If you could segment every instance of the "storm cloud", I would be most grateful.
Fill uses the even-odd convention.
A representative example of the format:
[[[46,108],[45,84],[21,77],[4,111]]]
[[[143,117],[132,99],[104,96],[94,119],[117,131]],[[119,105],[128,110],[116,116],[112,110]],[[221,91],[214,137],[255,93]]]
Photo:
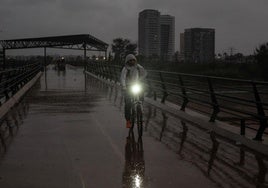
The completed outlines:
[[[268,17],[268,1],[264,0],[253,1],[251,0],[201,0],[168,0],[164,1],[148,0],[139,0],[135,1],[127,0],[123,1],[119,0],[75,0],[22,0],[18,1],[14,0],[1,0],[0,13],[0,40],[18,38],[51,36],[77,34],[90,34],[111,45],[113,38],[120,37],[127,38],[137,43],[138,35],[138,16],[139,12],[145,9],[154,9],[158,10],[163,14],[167,14],[175,16],[175,45],[175,49],[179,51],[179,35],[185,28],[200,27],[216,28],[216,53],[222,53],[228,51],[229,48],[234,48],[238,52],[246,54],[252,54],[255,48],[260,44],[268,41],[268,25],[266,20]]]

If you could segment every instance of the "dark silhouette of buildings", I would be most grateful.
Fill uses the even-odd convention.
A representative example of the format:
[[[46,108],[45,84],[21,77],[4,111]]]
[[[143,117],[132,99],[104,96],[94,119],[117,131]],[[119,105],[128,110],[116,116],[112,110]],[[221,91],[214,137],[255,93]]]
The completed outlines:
[[[175,17],[168,15],[160,15],[160,11],[150,9],[146,9],[139,13],[139,42],[138,40],[139,55],[149,58],[159,58],[165,61],[169,61],[173,60],[175,49]]]
[[[215,51],[215,29],[207,28],[191,28],[189,29],[185,29],[184,34],[181,34],[181,45],[184,48],[180,51],[184,53],[184,58],[185,62],[200,63],[209,63],[214,61]]]

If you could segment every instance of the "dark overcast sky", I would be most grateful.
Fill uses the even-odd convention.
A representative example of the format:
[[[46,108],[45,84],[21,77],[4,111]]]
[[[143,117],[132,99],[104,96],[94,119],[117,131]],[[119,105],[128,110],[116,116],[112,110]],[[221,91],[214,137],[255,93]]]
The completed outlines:
[[[111,45],[113,38],[120,37],[127,38],[137,43],[138,33],[138,16],[139,12],[145,9],[154,9],[158,10],[163,14],[167,14],[175,16],[175,49],[179,51],[179,33],[183,32],[185,28],[200,27],[216,28],[216,52],[221,53],[228,50],[231,47],[236,49],[236,52],[241,52],[245,54],[252,54],[255,48],[262,43],[268,42],[268,0],[0,0],[0,40],[7,39],[33,37],[76,34],[90,34]]]

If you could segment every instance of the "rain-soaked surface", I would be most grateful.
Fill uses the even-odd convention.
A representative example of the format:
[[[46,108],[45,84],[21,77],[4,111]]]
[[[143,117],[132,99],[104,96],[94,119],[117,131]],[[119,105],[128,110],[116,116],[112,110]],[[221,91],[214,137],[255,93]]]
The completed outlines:
[[[144,109],[145,120],[143,137],[139,139],[135,129],[132,133],[126,128],[123,113],[123,102],[119,92],[114,88],[109,87],[95,79],[90,77],[85,78],[82,69],[68,66],[66,71],[57,71],[51,65],[34,87],[20,103],[10,111],[6,119],[1,121],[0,170],[0,188],[32,188],[39,187],[54,188],[112,187],[150,187],[154,188],[161,187],[239,187],[243,188],[254,187],[268,187],[267,172],[267,158],[251,151],[244,147],[230,143],[212,132],[207,132],[199,128],[181,121],[177,118],[145,104]]]

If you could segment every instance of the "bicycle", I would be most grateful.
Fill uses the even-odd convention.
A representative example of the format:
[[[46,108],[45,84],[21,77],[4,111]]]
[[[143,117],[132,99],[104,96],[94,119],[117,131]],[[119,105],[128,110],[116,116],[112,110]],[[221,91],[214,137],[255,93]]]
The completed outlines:
[[[131,93],[131,123],[132,125],[130,129],[133,130],[136,122],[137,124],[137,128],[139,137],[142,137],[143,131],[143,91],[142,87],[140,83],[135,83],[130,86]]]

